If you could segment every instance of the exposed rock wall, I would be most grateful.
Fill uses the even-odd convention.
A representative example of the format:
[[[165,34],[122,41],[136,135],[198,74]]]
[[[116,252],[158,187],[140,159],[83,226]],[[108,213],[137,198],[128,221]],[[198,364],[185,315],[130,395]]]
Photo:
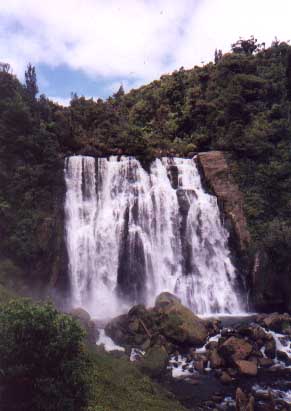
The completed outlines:
[[[237,256],[237,262],[240,269],[244,274],[243,279],[246,283],[253,309],[260,312],[265,311],[265,312],[291,310],[290,295],[290,281],[288,272],[284,273],[278,272],[278,268],[274,266],[271,257],[263,250],[258,250],[253,259],[249,250],[251,238],[248,229],[243,207],[244,201],[243,194],[234,180],[229,166],[227,162],[226,154],[220,151],[211,151],[197,154],[197,162],[205,185],[208,190],[217,196],[219,204],[225,219],[224,223],[230,233],[230,245],[234,251],[234,255]]]
[[[219,151],[209,151],[211,152],[199,153],[197,157],[198,164],[202,173],[204,179],[207,186],[217,197],[225,216],[230,221],[226,221],[226,224],[230,225],[229,229],[234,231],[235,236],[235,240],[241,252],[246,252],[250,242],[250,235],[247,226],[247,224],[243,209],[243,196],[233,178],[226,160],[224,153]]]
[[[249,256],[250,234],[248,229],[243,207],[244,201],[243,195],[235,181],[232,175],[224,153],[220,151],[209,151],[211,152],[199,153],[196,157],[203,183],[206,189],[217,197],[219,206],[222,212],[223,222],[225,226],[230,234],[229,243],[236,266],[241,274],[239,278],[241,289],[248,290],[252,288],[252,283],[250,274],[252,267],[252,262]]]

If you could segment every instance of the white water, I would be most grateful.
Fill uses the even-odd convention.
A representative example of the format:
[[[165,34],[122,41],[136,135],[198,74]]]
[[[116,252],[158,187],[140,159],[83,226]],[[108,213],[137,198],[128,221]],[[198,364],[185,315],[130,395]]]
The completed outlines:
[[[106,351],[110,352],[111,351],[125,351],[125,348],[115,344],[113,340],[108,336],[105,334],[105,330],[104,329],[100,329],[99,332],[100,332],[98,340],[97,339],[96,345],[103,345],[105,350]]]
[[[171,370],[172,376],[174,378],[179,378],[183,377],[183,378],[199,374],[198,373],[194,368],[196,362],[192,361],[188,362],[186,358],[180,355],[179,354],[177,358],[173,357],[170,358],[168,367],[167,368]]]
[[[162,290],[174,293],[195,312],[200,314],[215,313],[237,313],[242,311],[235,289],[236,272],[230,258],[230,253],[227,246],[228,234],[221,222],[217,200],[203,190],[199,174],[194,161],[190,159],[156,159],[152,165],[148,174],[136,159],[123,157],[118,161],[116,157],[96,159],[84,156],[74,156],[66,159],[65,167],[66,195],[65,205],[67,245],[71,283],[72,302],[74,306],[82,306],[96,317],[109,317],[121,312],[134,303],[142,302],[148,305],[153,304],[155,298]],[[178,189],[173,188],[169,176],[171,166],[178,170]]]

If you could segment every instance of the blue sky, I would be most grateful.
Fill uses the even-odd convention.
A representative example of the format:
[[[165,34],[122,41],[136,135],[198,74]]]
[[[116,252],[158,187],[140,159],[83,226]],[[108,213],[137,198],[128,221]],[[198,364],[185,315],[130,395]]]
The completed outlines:
[[[134,85],[137,79],[134,77],[126,77],[93,75],[88,74],[80,69],[71,69],[67,64],[62,64],[52,68],[50,65],[41,63],[36,65],[36,70],[40,92],[52,97],[57,100],[66,102],[72,92],[76,92],[79,96],[83,95],[89,97],[98,97],[105,98],[117,91],[120,85],[126,82],[127,88],[129,88]]]
[[[284,41],[291,39],[291,31],[289,21],[291,13],[291,0],[270,1],[266,0],[96,0],[10,0],[0,2],[0,61],[9,62],[15,74],[22,80],[25,68],[29,61],[36,66],[40,92],[64,104],[68,103],[71,92],[94,98],[100,97],[106,98],[118,89],[121,83],[128,90],[151,81],[182,66],[189,68],[212,60],[215,48],[219,48],[226,52],[230,49],[230,44],[240,37],[247,37],[253,34],[260,40],[270,44],[275,36]]]

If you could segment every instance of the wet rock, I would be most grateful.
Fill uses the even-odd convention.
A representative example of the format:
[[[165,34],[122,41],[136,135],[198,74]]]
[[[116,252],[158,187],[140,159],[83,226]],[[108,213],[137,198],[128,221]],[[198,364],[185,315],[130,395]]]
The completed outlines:
[[[106,334],[112,338],[112,339],[116,344],[125,345],[128,343],[129,337],[127,329],[128,319],[127,315],[121,315],[113,319],[106,325],[105,330]]]
[[[129,321],[128,328],[129,330],[133,332],[138,332],[140,325],[140,324],[138,319],[135,319],[130,322]]]
[[[210,336],[214,336],[218,334],[220,332],[221,326],[221,321],[217,319],[209,319],[205,321],[205,324],[208,330]]]
[[[245,325],[240,327],[239,326],[238,332],[241,336],[250,338],[251,339],[254,341],[258,342],[259,341],[263,341],[267,339],[268,337],[268,335],[262,327],[255,325],[251,325],[249,326]]]
[[[242,360],[238,360],[234,362],[236,364],[238,368],[240,373],[245,375],[256,376],[258,371],[257,365],[256,363],[252,361]]]
[[[89,313],[83,309],[81,308],[77,308],[72,310],[71,309],[70,315],[77,319],[83,329],[85,330],[86,334],[85,340],[89,346],[90,345],[95,346],[96,342],[99,337],[99,332],[95,323],[91,318]]]
[[[235,378],[237,376],[238,372],[238,370],[234,368],[229,368],[228,367],[227,372],[231,377]]]
[[[218,349],[218,342],[216,341],[212,341],[207,344],[206,345],[206,349],[211,351],[212,350],[216,349],[217,347]]]
[[[232,337],[229,338],[219,347],[218,352],[226,361],[231,362],[229,361],[243,360],[247,358],[250,354],[252,351],[252,345],[248,342],[243,339],[232,336]]]
[[[201,358],[200,360],[196,361],[194,365],[194,367],[197,371],[202,372],[204,369],[204,362]]]
[[[170,181],[173,188],[176,189],[178,188],[178,167],[175,165],[171,165],[167,167],[167,173]]]
[[[291,326],[291,317],[288,313],[283,314],[273,313],[272,314],[266,315],[261,315],[257,316],[256,321],[264,327],[276,332],[280,333],[284,333],[288,334],[289,330]]]
[[[221,336],[224,338],[228,338],[235,335],[235,330],[230,328],[223,328],[225,329],[221,330]]]
[[[287,353],[283,351],[278,350],[277,352],[277,356],[278,360],[282,361],[287,365],[291,364],[289,363],[291,362],[289,357]]]
[[[223,371],[220,377],[220,381],[224,384],[228,384],[232,382],[233,380],[231,376],[225,371]]]
[[[258,359],[263,357],[263,355],[261,351],[259,350],[253,349],[252,354],[251,354],[253,358],[254,358]],[[263,348],[263,345],[262,346]]]
[[[193,199],[197,199],[197,195],[194,189],[183,189],[179,188],[176,192],[180,211],[182,215],[188,213],[191,203]]]
[[[267,368],[272,366],[273,364],[273,360],[271,358],[267,358],[263,357],[264,358],[259,358],[259,365],[264,368]]]
[[[271,337],[273,338],[266,342],[265,347],[265,355],[270,358],[272,359],[275,358],[276,354],[276,343],[273,337]]]
[[[209,359],[211,367],[212,368],[220,368],[224,365],[224,361],[223,358],[219,355],[217,350],[215,349],[213,349],[209,354]]]
[[[240,387],[238,387],[236,391],[236,411],[254,411],[255,401],[253,396],[252,395],[249,397],[244,393]]]

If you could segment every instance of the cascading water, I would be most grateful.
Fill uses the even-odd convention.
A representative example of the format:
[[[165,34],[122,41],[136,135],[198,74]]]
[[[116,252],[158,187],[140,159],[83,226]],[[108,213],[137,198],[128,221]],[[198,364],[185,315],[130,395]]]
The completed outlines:
[[[216,198],[203,191],[199,174],[194,161],[190,159],[167,158],[155,160],[148,174],[136,159],[128,157],[112,157],[108,159],[83,156],[74,156],[66,159],[65,168],[65,177],[67,189],[65,205],[66,223],[66,235],[73,305],[82,306],[95,316],[108,317],[121,312],[134,303],[152,304],[156,296],[163,291],[173,292],[196,313],[202,314],[227,312],[232,313],[241,311],[238,295],[235,290],[236,272],[230,258],[230,253],[227,246],[228,234],[221,222]]]

